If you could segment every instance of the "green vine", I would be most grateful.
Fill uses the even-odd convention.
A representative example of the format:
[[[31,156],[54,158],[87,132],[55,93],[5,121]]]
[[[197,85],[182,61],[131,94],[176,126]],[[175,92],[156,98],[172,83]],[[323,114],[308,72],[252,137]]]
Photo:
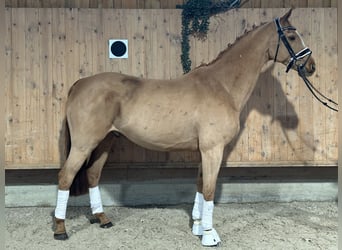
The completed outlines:
[[[226,1],[222,0],[188,0],[182,5],[178,5],[177,8],[182,8],[182,28],[181,55],[181,61],[184,73],[190,72],[191,68],[191,61],[189,56],[190,52],[190,42],[189,36],[192,35],[196,37],[201,39],[205,39],[208,31],[209,25],[209,20],[211,16],[240,6],[240,0],[230,0]]]

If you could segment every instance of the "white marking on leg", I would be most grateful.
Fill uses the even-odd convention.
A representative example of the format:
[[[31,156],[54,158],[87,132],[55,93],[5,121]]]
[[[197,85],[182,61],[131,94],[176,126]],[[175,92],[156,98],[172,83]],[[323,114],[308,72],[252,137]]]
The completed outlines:
[[[92,214],[101,213],[103,212],[103,208],[102,203],[100,191],[98,186],[97,186],[93,188],[89,188],[89,193],[91,209],[92,209]]]
[[[69,196],[69,190],[65,191],[66,190],[58,190],[57,197],[57,203],[55,211],[55,217],[59,219],[65,219],[66,215],[67,204]]]

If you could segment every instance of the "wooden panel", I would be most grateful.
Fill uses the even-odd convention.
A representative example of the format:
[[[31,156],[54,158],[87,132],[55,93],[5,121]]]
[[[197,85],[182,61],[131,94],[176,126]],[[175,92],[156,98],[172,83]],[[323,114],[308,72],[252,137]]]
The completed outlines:
[[[44,168],[59,167],[63,152],[62,125],[64,117],[64,109],[68,89],[78,78],[105,71],[116,71],[143,77],[167,79],[176,77],[182,74],[180,59],[181,10],[77,9],[28,9],[15,8],[6,10],[5,57],[6,71],[5,75],[6,111],[6,168]],[[241,132],[225,151],[224,162],[232,166],[258,166],[262,165],[283,166],[321,165],[326,166],[335,165],[337,161],[337,115],[319,104],[311,95],[295,72],[285,73],[284,65],[270,63],[265,67],[258,81],[257,86],[241,115]],[[292,22],[299,30],[308,46],[312,49],[317,65],[317,73],[312,79],[314,85],[333,99],[337,99],[337,42],[336,9],[324,8],[296,9],[293,13]],[[283,14],[287,9],[239,9],[212,17],[207,40],[191,39],[191,57],[194,67],[212,60],[230,43],[254,26]],[[200,159],[199,154],[186,152],[161,153],[142,149],[123,137],[116,139],[108,165],[128,166],[132,164],[156,166],[195,166]],[[124,38],[129,40],[129,58],[120,60],[108,60],[108,42],[110,38],[117,39]]]
[[[40,123],[39,127],[41,132],[42,137],[41,140],[46,142],[40,144],[44,145],[43,151],[41,157],[43,156],[45,162],[52,163],[59,159],[54,159],[54,157],[56,149],[54,144],[55,142],[51,136],[45,136],[50,134],[53,129],[54,123],[52,117],[53,111],[52,100],[51,96],[53,84],[53,77],[52,73],[53,67],[52,39],[52,12],[50,8],[45,11],[39,13],[39,35],[40,53],[39,51],[40,59],[40,78],[39,82],[40,92],[41,90],[39,99],[40,103],[39,108],[36,112],[40,113]]]
[[[40,116],[41,112],[37,112],[37,108],[39,107],[40,95],[40,63],[39,44],[40,46],[39,32],[38,9],[30,9],[26,11],[25,20],[25,61],[25,85],[23,86],[25,103],[24,102],[25,112],[25,136],[26,134],[25,143],[25,153],[27,161],[37,161],[44,153],[44,149],[42,149],[43,144],[40,143],[42,139],[39,128]]]
[[[338,57],[337,42],[337,38],[331,34],[336,32],[337,17],[335,9],[324,9],[324,26],[322,29],[324,38],[320,49],[321,53],[324,57],[323,61],[325,64],[322,68],[322,75],[321,79],[324,79],[324,87],[323,91],[336,100],[338,99],[338,84],[337,80],[338,70],[337,65]],[[333,112],[329,110],[325,110],[325,116],[324,120],[320,120],[325,128],[324,132],[326,149],[322,148],[322,153],[327,161],[335,159],[338,152],[338,133],[339,133],[337,124],[339,123],[337,115]]]
[[[33,8],[40,8],[42,7],[53,8],[114,8],[135,9],[133,8],[146,9],[150,8],[159,9],[173,9],[185,2],[184,0],[73,0],[69,1],[61,0],[48,0],[40,1],[34,0],[30,1],[10,0],[5,0],[6,7],[11,7],[16,8],[20,7]],[[337,0],[250,0],[248,1],[241,1],[241,3],[245,3],[241,8],[279,8],[286,7],[284,8],[295,7],[337,7]]]
[[[6,81],[2,80],[0,83],[0,89],[2,89],[0,96],[0,117],[2,117],[2,121],[0,125],[1,144],[0,147],[0,194],[1,192],[0,199],[0,214],[5,214],[5,153],[5,143],[4,138],[5,140],[6,123],[4,122],[4,118],[6,113],[6,99],[7,93],[6,95],[7,90]],[[0,21],[3,25],[0,28],[0,35],[1,33],[0,42],[0,48],[2,48],[2,53],[0,55],[0,76],[4,79],[8,79],[8,75],[6,71],[8,67],[5,62],[8,56],[8,52],[7,48],[9,41],[7,35],[9,31],[8,20],[5,16],[6,15],[4,6],[6,1],[2,0],[0,2]],[[0,224],[0,231],[3,232],[6,230],[6,226],[4,220]],[[1,233],[0,238],[0,242],[5,242],[5,237],[6,239],[5,233]]]
[[[16,164],[26,160],[23,144],[25,145],[25,110],[25,101],[23,87],[25,83],[25,9],[13,9],[8,11],[12,11],[12,20],[8,22],[12,24],[12,28],[11,32],[12,40],[11,48],[12,48],[11,72],[12,74],[10,83],[8,83],[8,95],[7,118],[8,122],[6,130],[6,162],[11,162],[12,164]]]

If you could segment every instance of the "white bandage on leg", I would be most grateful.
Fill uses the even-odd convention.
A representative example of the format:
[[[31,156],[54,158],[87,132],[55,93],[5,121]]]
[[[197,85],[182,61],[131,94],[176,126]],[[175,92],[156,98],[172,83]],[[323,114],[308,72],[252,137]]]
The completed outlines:
[[[212,201],[205,201],[204,199],[203,205],[202,220],[202,224],[203,230],[211,230],[213,227],[213,218],[214,202]]]
[[[69,190],[66,191],[62,190],[58,190],[57,197],[57,203],[55,211],[55,217],[59,219],[65,219],[66,215],[67,204],[69,196]]]
[[[192,229],[192,233],[197,236],[199,236],[203,234],[203,231],[201,223],[202,214],[203,206],[203,200],[204,202],[203,194],[196,192],[196,194],[193,208],[192,213],[192,218],[194,221]]]
[[[92,214],[101,213],[103,212],[102,200],[101,199],[100,191],[98,186],[97,186],[93,188],[89,188],[90,203],[92,211]]]
[[[195,201],[194,199],[194,204],[192,212],[192,219],[195,220],[200,220],[202,218],[203,202],[204,201],[203,194],[196,192]]]

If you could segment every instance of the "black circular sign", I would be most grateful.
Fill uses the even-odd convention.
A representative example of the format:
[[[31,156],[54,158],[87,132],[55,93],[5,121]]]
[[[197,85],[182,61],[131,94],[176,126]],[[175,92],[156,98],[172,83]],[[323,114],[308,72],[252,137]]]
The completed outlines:
[[[115,41],[111,46],[111,51],[114,56],[119,57],[123,56],[126,52],[127,51],[126,44],[124,42],[120,41]]]

